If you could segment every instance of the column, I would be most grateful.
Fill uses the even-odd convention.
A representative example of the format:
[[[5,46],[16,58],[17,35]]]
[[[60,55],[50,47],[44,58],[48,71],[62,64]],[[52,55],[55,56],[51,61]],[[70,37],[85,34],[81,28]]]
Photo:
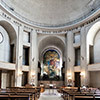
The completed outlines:
[[[37,38],[37,32],[34,30],[32,30],[30,34],[30,62],[29,75],[29,83],[31,84],[34,83],[37,87],[37,83],[38,71],[38,51]],[[33,81],[34,81],[34,82],[33,83]]]
[[[18,27],[18,31],[16,43],[16,64],[15,77],[15,86],[18,87],[22,86],[22,62],[23,48],[23,27],[19,26]]]
[[[85,27],[82,27],[81,32],[81,65],[80,63],[81,69],[81,85],[89,85],[89,75],[87,63],[87,45],[86,40],[87,42],[86,38],[87,34],[86,29]]]
[[[68,79],[64,81],[67,81],[67,85],[75,85],[73,84],[74,78],[74,57],[75,59],[74,55],[75,56],[74,52],[73,41],[73,32],[71,31],[70,30],[67,34],[67,44],[66,42],[67,46],[67,65],[66,63],[67,66],[65,74],[66,74],[65,79]]]

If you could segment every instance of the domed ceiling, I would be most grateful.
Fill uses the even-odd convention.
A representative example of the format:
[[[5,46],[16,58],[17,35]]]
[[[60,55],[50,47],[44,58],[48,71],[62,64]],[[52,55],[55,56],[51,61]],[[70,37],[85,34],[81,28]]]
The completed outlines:
[[[9,7],[13,8],[15,12],[16,11],[18,13],[22,16],[26,17],[26,18],[35,22],[44,24],[49,25],[59,25],[70,22],[71,21],[72,21],[81,17],[88,13],[89,11],[95,8],[98,4],[99,3],[100,5],[100,1],[98,0],[3,0],[8,6],[9,4]]]

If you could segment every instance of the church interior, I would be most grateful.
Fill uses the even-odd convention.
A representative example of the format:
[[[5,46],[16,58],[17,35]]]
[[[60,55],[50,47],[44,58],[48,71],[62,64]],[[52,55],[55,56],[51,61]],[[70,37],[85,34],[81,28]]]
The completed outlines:
[[[100,0],[0,0],[0,100],[59,100],[100,100],[100,46]]]

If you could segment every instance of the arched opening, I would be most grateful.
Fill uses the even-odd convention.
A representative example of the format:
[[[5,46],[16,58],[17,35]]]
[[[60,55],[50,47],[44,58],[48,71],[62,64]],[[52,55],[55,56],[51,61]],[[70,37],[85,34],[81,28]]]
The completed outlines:
[[[16,32],[14,26],[12,25],[13,24],[4,20],[1,20],[0,23],[0,63],[5,62],[7,62],[4,64],[15,63],[16,59]],[[0,78],[0,85],[1,83],[0,87],[3,88],[14,86],[15,71],[3,69],[1,69],[0,72],[1,77]],[[7,65],[6,65],[6,66],[10,67]]]
[[[54,83],[52,82],[56,81],[55,83],[56,85],[56,82],[59,82],[58,85],[63,85],[65,73],[64,73],[63,69],[64,65],[63,67],[64,63],[63,65],[65,54],[64,56],[65,52],[65,45],[63,41],[58,37],[54,36],[48,36],[44,38],[40,41],[39,46],[39,60],[40,64],[39,65],[41,70],[39,76],[40,77],[41,77],[40,81],[43,81],[45,85],[46,82],[50,83],[50,82]]]
[[[100,21],[98,22],[96,22],[90,29],[87,35],[87,57],[88,65],[89,63],[92,64],[97,65],[95,64],[100,63]],[[90,71],[90,86],[95,87],[100,87],[99,82],[100,84],[100,79],[99,78],[100,74],[100,70],[93,70],[95,71]]]
[[[100,53],[98,53],[100,50],[99,49],[100,41],[99,43],[100,37],[100,31],[99,33],[100,27],[100,21],[96,23],[90,28],[90,29],[87,35],[87,64],[100,63],[100,59],[99,58],[100,56],[98,54]]]
[[[8,34],[6,30],[1,26],[0,27],[0,61],[6,62],[10,62],[10,39]]]
[[[14,28],[11,24],[6,21],[2,20],[4,21],[0,21],[0,38],[2,42],[0,42],[0,52],[1,50],[0,55],[3,55],[1,56],[0,57],[1,58],[0,61],[6,62],[15,63],[16,59],[16,51],[15,53],[16,47],[15,49],[16,45],[16,33]]]

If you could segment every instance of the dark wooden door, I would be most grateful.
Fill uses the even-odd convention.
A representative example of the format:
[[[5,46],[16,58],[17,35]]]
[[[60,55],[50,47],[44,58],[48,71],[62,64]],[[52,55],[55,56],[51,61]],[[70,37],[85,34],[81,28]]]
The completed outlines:
[[[24,85],[28,84],[28,72],[23,72],[22,79],[22,86],[26,86]]]
[[[81,85],[81,81],[80,72],[75,72],[75,87],[80,87]]]

